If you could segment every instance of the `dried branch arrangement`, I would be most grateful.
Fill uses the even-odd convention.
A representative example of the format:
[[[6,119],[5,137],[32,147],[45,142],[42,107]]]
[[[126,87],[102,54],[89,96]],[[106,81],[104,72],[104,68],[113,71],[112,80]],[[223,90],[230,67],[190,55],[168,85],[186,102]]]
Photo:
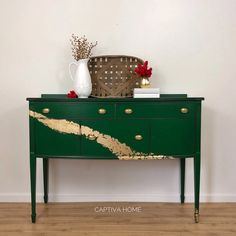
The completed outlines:
[[[76,36],[78,35],[72,34],[72,38],[70,40],[72,47],[72,54],[75,60],[77,61],[81,59],[89,58],[92,54],[91,52],[92,48],[94,48],[97,44],[97,40],[94,44],[89,42],[85,36],[81,37]]]

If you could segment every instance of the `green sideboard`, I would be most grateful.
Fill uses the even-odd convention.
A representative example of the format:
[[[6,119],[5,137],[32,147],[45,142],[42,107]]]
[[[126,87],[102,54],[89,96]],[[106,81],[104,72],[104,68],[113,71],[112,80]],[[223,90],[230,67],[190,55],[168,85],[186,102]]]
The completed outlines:
[[[32,209],[32,222],[36,222],[36,162],[37,158],[43,158],[44,198],[44,202],[48,203],[48,158],[99,159],[130,160],[155,160],[179,158],[180,162],[181,178],[181,193],[180,195],[181,203],[184,203],[185,166],[185,158],[194,158],[194,178],[195,208],[194,212],[195,222],[198,222],[199,214],[200,165],[201,121],[201,102],[205,98],[197,97],[189,97],[184,94],[164,94],[157,98],[153,99],[149,98],[103,98],[69,99],[66,95],[60,94],[56,95],[50,94],[44,94],[39,98],[26,98],[29,102],[30,148],[31,203]]]

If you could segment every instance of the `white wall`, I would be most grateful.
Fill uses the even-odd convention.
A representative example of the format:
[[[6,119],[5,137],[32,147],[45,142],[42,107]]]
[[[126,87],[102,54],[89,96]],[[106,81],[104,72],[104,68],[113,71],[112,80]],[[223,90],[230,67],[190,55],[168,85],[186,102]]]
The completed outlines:
[[[42,0],[0,0],[0,94],[1,98],[0,125],[0,201],[30,201],[28,139],[28,114],[26,97],[38,97],[42,93],[65,93],[72,88],[68,73],[68,63],[72,61],[69,39],[72,33],[85,34],[91,42],[98,40],[99,44],[94,51],[94,55],[107,54],[121,54],[134,55],[149,60],[153,68],[152,85],[160,87],[163,93],[187,93],[192,96],[204,96],[202,124],[202,156],[201,201],[236,201],[236,191],[235,172],[236,106],[236,0],[108,0],[60,0],[56,1]],[[179,164],[177,160],[169,161],[121,162],[123,161],[52,160],[50,164],[50,200],[66,201],[109,200],[170,201],[179,201]],[[192,160],[187,160],[186,200],[191,201],[193,192],[193,173]],[[41,200],[42,184],[41,162],[38,160],[38,174],[37,191]]]

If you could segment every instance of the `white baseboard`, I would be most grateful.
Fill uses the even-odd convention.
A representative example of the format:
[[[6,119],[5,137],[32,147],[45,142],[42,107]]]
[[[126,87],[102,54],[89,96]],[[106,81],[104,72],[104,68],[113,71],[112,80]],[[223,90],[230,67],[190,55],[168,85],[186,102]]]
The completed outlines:
[[[155,194],[49,194],[49,202],[118,202],[176,202],[180,202],[180,198],[179,194],[171,194],[167,195]],[[200,202],[236,202],[236,194],[202,194],[200,198]],[[30,193],[23,194],[19,193],[6,193],[4,194],[0,194],[0,202],[30,202]],[[185,202],[193,202],[193,194],[186,194],[185,198]],[[37,195],[37,202],[43,202],[43,193]]]

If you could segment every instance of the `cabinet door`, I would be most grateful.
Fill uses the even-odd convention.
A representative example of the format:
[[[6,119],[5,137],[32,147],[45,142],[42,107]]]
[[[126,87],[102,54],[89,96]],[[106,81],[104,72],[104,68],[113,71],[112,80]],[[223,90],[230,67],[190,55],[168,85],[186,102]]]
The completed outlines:
[[[48,127],[36,120],[34,121],[35,151],[36,155],[40,155],[59,156],[79,156],[80,154],[80,149],[81,137],[80,135],[61,133]],[[78,123],[76,120],[73,122]]]
[[[81,156],[99,157],[98,158],[105,157],[103,158],[111,157],[115,158],[120,155],[124,155],[129,150],[148,153],[149,135],[149,125],[142,120],[88,120],[86,121],[82,121],[81,132],[87,134],[81,136]],[[101,139],[98,139],[98,134]],[[96,132],[98,130],[99,134]],[[96,137],[94,139],[93,135]]]
[[[170,118],[168,119],[155,119],[151,121],[151,152],[161,155],[192,155],[195,150],[195,119],[189,118]]]

